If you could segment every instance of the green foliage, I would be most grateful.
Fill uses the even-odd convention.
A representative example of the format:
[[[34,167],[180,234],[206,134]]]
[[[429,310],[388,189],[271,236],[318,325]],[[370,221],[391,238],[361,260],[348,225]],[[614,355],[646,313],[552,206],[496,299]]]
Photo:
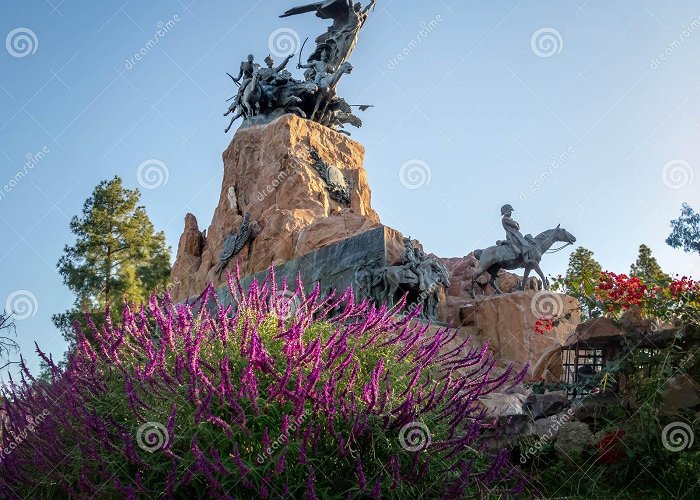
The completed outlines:
[[[473,400],[523,376],[510,380],[509,372],[491,379],[491,356],[477,348],[462,356],[438,354],[451,338],[448,331],[429,334],[425,326],[405,320],[394,322],[392,311],[369,309],[367,304],[344,307],[345,318],[330,317],[306,300],[294,317],[288,319],[278,306],[266,306],[270,297],[253,291],[245,304],[240,302],[232,318],[222,305],[212,317],[204,307],[175,306],[166,298],[161,308],[155,298],[140,312],[128,307],[120,325],[107,322],[91,344],[82,334],[64,373],[51,365],[51,383],[41,391],[23,379],[25,393],[41,408],[46,402],[36,395],[58,397],[67,410],[28,438],[33,440],[12,456],[14,462],[0,462],[0,472],[13,471],[14,482],[7,473],[0,485],[0,497],[6,484],[39,499],[99,492],[103,498],[141,497],[192,498],[289,498],[347,498],[503,498],[518,479],[511,477],[507,451],[493,458],[479,437],[484,422]],[[36,471],[34,451],[43,447],[57,453],[41,463],[54,471],[53,463],[62,463],[58,481],[39,473],[36,484],[25,479]],[[471,373],[457,378],[446,365],[458,369],[452,360],[470,365]],[[426,431],[415,439],[403,434],[418,422]],[[1,408],[24,427],[24,416],[8,406]],[[36,411],[20,402],[16,405],[29,415]],[[147,310],[156,318],[154,331]],[[199,305],[209,303],[207,294]]]
[[[688,253],[695,253],[700,254],[700,214],[696,212],[685,202],[681,211],[681,215],[678,219],[671,221],[672,232],[665,242],[673,248],[681,248]]]
[[[164,234],[155,230],[143,206],[138,206],[141,192],[124,188],[120,177],[101,182],[86,201],[81,216],[74,216],[69,226],[77,239],[72,246],[66,246],[57,266],[66,286],[75,294],[74,306],[65,313],[54,315],[53,321],[69,341],[73,338],[72,326],[74,321],[81,321],[85,311],[90,312],[98,321],[105,318],[103,311],[109,306],[113,319],[121,315],[124,301],[139,303],[145,301],[153,290],[163,287],[167,282],[170,271],[170,249],[166,247]]]
[[[631,265],[630,275],[639,278],[646,284],[668,285],[672,280],[671,276],[665,273],[661,268],[656,259],[652,254],[651,249],[647,246],[643,244],[639,246],[639,254],[635,263]]]
[[[565,277],[554,280],[553,289],[575,297],[580,300],[584,319],[592,317],[599,314],[596,304],[587,299],[592,297],[595,288],[598,284],[602,270],[601,266],[594,258],[594,253],[590,250],[583,247],[579,247],[571,254]]]
[[[700,452],[696,447],[672,452],[664,446],[664,427],[681,422],[693,428],[695,436],[700,435],[700,428],[693,410],[672,411],[664,409],[663,396],[672,377],[687,374],[699,380],[699,359],[697,343],[693,348],[690,339],[680,338],[673,345],[650,354],[646,351],[629,350],[621,369],[627,380],[629,392],[618,395],[621,404],[606,407],[592,428],[603,435],[623,431],[624,435],[618,445],[622,453],[612,464],[602,460],[599,446],[590,448],[576,465],[554,460],[552,464],[546,462],[546,457],[539,457],[537,477],[546,493],[545,497],[598,498],[700,498]]]
[[[536,498],[581,500],[600,499],[633,500],[665,500],[675,498],[696,499],[700,494],[700,486],[697,482],[700,460],[700,452],[688,452],[684,454],[676,454],[666,465],[666,469],[645,471],[641,463],[636,463],[636,475],[621,480],[610,467],[593,463],[594,455],[583,459],[577,464],[559,461],[552,459],[536,473],[535,480],[540,486],[540,496]]]
[[[697,407],[678,410],[669,406],[667,395],[672,384],[688,379],[692,381],[700,380],[700,285],[684,278],[670,283],[657,273],[655,281],[649,278],[649,293],[645,294],[641,304],[635,306],[640,314],[645,312],[655,319],[653,326],[655,349],[639,349],[639,336],[623,336],[621,357],[596,376],[598,387],[609,376],[626,389],[616,394],[618,404],[600,407],[591,429],[600,436],[622,435],[616,447],[622,453],[614,457],[606,456],[600,444],[588,450],[576,464],[561,462],[552,457],[539,457],[534,473],[546,497],[589,498],[650,498],[654,499],[677,498],[700,498],[700,452],[697,447],[697,439],[700,434]],[[667,430],[682,425],[692,429],[696,444],[693,448],[672,450],[673,435]],[[610,297],[602,296],[600,306],[602,311],[618,310],[610,307]],[[532,388],[539,392],[565,387],[554,387],[539,384]],[[658,328],[665,324],[663,333]]]

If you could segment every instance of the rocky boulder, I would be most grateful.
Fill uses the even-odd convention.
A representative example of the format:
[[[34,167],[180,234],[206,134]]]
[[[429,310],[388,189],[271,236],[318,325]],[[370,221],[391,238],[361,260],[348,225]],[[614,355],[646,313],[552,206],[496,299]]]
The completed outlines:
[[[460,325],[460,308],[467,302],[472,300],[472,278],[479,266],[479,260],[471,253],[464,257],[449,258],[441,259],[450,273],[450,286],[447,292],[447,310],[448,320]],[[516,291],[520,281],[520,277],[502,270],[499,274],[499,287],[506,293]],[[476,296],[488,296],[493,295],[495,291],[488,282],[490,276],[484,275],[477,279],[475,292]]]
[[[624,405],[621,397],[615,394],[596,394],[594,395],[589,395],[583,398],[573,400],[571,406],[577,420],[587,422],[592,422],[599,418],[610,409]]]
[[[479,398],[480,403],[484,406],[487,412],[487,416],[492,417],[498,417],[518,415],[523,415],[523,405],[527,398],[525,394],[492,393]]]
[[[582,422],[573,421],[575,422],[565,422],[560,427],[554,445],[555,452],[559,458],[564,461],[569,461],[573,463],[578,463],[578,459],[585,447],[595,444],[595,439],[588,425]]]
[[[523,408],[525,413],[529,414],[533,420],[535,420],[555,415],[560,413],[569,407],[569,400],[565,394],[555,393],[548,393],[544,394],[532,394],[524,401]]]
[[[561,347],[580,322],[579,305],[577,300],[568,296],[551,292],[525,291],[476,299],[462,307],[463,325],[476,331],[482,341],[488,341],[490,347],[503,362],[512,362],[520,368],[529,362],[532,374],[538,371],[543,363],[552,364],[552,351]],[[552,331],[541,334],[535,333],[535,323],[547,314],[552,314],[560,320]]]

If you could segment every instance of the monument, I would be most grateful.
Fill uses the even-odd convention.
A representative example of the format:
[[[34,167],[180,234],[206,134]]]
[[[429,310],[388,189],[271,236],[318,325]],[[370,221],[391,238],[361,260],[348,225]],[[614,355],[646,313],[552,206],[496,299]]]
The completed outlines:
[[[342,76],[351,72],[350,58],[362,29],[375,4],[374,0],[366,7],[349,0],[331,0],[298,7],[285,12],[282,18],[314,12],[318,18],[333,20],[333,24],[316,39],[316,46],[303,65],[300,54],[297,69],[304,70],[303,79],[294,78],[288,68],[292,55],[277,64],[270,56],[262,68],[250,54],[231,78],[240,86],[226,114],[233,114],[229,129],[238,117],[245,119],[224,154],[224,175],[219,203],[208,231],[201,231],[194,215],[188,214],[172,275],[172,292],[177,301],[196,296],[210,281],[223,290],[227,271],[232,271],[237,262],[244,281],[262,277],[273,264],[277,275],[294,283],[298,275],[310,287],[319,281],[326,290],[353,287],[359,297],[367,297],[379,303],[396,303],[406,294],[409,307],[421,307],[423,318],[435,320],[447,320],[446,289],[450,284],[449,271],[436,257],[425,253],[419,243],[382,224],[377,214],[371,207],[371,194],[363,164],[365,150],[342,130],[345,124],[362,125],[345,100],[337,95],[337,86]]]
[[[514,211],[513,207],[508,204],[501,208],[502,221],[506,234],[506,240],[498,240],[496,245],[482,250],[475,250],[474,254],[480,263],[479,268],[472,278],[474,283],[483,275],[488,273],[490,277],[489,281],[498,294],[503,293],[496,283],[498,272],[502,269],[511,270],[524,269],[524,275],[520,289],[524,289],[530,274],[533,269],[540,278],[545,290],[549,289],[547,280],[539,264],[544,254],[559,251],[569,245],[573,245],[576,241],[575,237],[559,225],[554,229],[543,232],[535,237],[529,234],[524,237],[520,231],[520,225],[510,217]],[[558,242],[565,244],[561,247],[552,251],[551,247]]]
[[[272,264],[278,279],[286,279],[292,293],[298,276],[309,288],[319,281],[324,292],[352,287],[358,300],[366,298],[378,304],[395,304],[405,296],[408,310],[419,307],[423,318],[437,323],[463,325],[471,335],[464,307],[477,292],[481,296],[517,291],[521,280],[503,270],[532,269],[542,276],[539,261],[557,240],[570,245],[576,239],[560,227],[535,237],[520,235],[519,226],[512,218],[513,207],[504,206],[502,211],[506,240],[495,246],[459,258],[443,259],[425,252],[420,243],[381,223],[380,217],[371,207],[371,192],[364,167],[364,148],[342,129],[346,124],[362,125],[349,104],[337,94],[341,77],[353,71],[350,59],[362,29],[375,4],[374,0],[365,7],[350,0],[328,0],[290,9],[282,17],[314,13],[320,18],[332,20],[332,25],[319,37],[304,64],[300,53],[296,69],[304,75],[294,76],[289,66],[295,54],[277,62],[268,56],[261,67],[251,53],[230,77],[239,87],[226,115],[233,114],[229,129],[238,118],[244,119],[223,155],[224,171],[219,202],[208,230],[202,232],[194,215],[187,214],[172,275],[171,294],[180,302],[199,295],[209,282],[215,285],[226,302],[226,274],[237,265],[244,283],[263,279]],[[544,340],[534,343],[532,357],[548,345]],[[502,325],[502,319],[483,313],[489,324]],[[531,299],[510,294],[518,307]],[[480,326],[489,339],[489,327]]]

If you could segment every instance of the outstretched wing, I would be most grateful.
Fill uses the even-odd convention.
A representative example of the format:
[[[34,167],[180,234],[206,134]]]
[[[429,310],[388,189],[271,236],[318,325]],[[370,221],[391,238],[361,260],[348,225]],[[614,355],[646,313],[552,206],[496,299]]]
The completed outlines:
[[[327,1],[317,2],[293,8],[287,11],[279,17],[283,18],[315,11],[316,12],[316,16],[322,19],[336,19],[344,15],[347,16],[348,6],[348,0],[325,0]]]
[[[226,263],[237,253],[238,239],[238,233],[234,232],[225,239],[223,248],[220,255],[220,260],[222,263]]]

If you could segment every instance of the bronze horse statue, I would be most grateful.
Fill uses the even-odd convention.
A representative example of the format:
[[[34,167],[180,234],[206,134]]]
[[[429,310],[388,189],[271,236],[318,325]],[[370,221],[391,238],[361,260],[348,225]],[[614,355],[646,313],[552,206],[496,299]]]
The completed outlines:
[[[421,289],[418,276],[403,265],[393,266],[386,268],[382,271],[382,279],[380,285],[381,289],[375,291],[374,297],[383,297],[387,298],[390,304],[394,303],[398,291],[402,290],[417,297],[416,305],[422,306],[422,316],[427,318],[436,316],[437,310],[436,292],[439,287],[450,287],[450,278],[449,271],[441,263],[435,262],[429,262],[432,283],[425,289]]]
[[[566,243],[565,246],[574,244],[577,240],[573,235],[558,225],[556,228],[543,232],[531,240],[530,253],[530,260],[525,261],[510,244],[500,244],[481,250],[474,251],[474,255],[479,261],[479,267],[472,279],[472,296],[475,296],[474,287],[477,279],[487,272],[491,276],[489,281],[498,295],[503,293],[495,282],[498,273],[501,269],[514,270],[522,268],[525,270],[521,288],[527,281],[532,270],[538,274],[542,281],[544,288],[548,291],[548,283],[539,265],[544,254],[549,251],[554,244],[558,242]]]
[[[261,103],[263,95],[263,89],[260,83],[260,73],[257,68],[253,73],[252,77],[239,92],[234,101],[224,115],[225,116],[235,112],[228,126],[225,130],[226,134],[230,130],[234,122],[239,118],[247,118],[260,114],[261,110]],[[236,81],[229,73],[229,76]]]

